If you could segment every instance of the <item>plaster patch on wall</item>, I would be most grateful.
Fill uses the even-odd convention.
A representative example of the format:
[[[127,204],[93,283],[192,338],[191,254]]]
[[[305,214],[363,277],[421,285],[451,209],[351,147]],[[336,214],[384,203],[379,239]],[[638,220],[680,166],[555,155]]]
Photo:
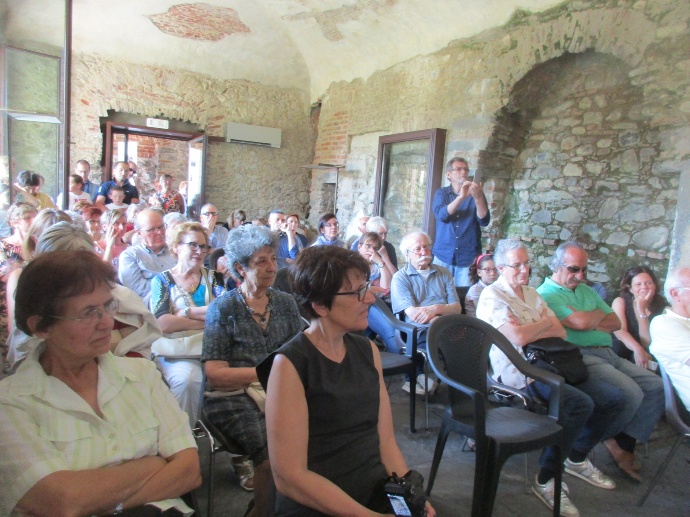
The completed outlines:
[[[165,13],[148,16],[154,25],[163,32],[173,36],[195,40],[212,41],[217,41],[236,33],[248,33],[252,31],[242,22],[234,9],[215,6],[203,3],[196,3],[192,4],[181,4],[173,6]]]
[[[358,0],[354,4],[342,6],[338,8],[326,10],[321,12],[303,12],[292,15],[283,16],[283,19],[290,21],[306,20],[312,17],[321,28],[323,35],[327,40],[334,42],[344,39],[344,35],[339,30],[338,25],[353,21],[358,20],[365,11],[373,10],[377,14],[385,13],[387,9],[397,4],[399,0]]]

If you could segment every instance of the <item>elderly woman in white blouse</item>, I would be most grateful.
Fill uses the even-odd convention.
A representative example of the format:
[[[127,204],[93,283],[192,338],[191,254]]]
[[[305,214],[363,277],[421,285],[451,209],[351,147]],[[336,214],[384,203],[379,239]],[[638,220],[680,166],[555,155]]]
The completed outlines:
[[[27,266],[19,278],[16,294],[16,324],[23,332],[41,338],[41,344],[31,351],[16,373],[0,382],[0,471],[3,495],[0,499],[0,515],[19,514],[37,516],[67,515],[82,516],[109,514],[145,505],[172,506],[184,512],[190,510],[179,497],[199,486],[201,482],[198,454],[186,417],[150,361],[115,357],[110,351],[112,330],[118,303],[112,292],[115,276],[113,269],[90,250],[56,252],[40,255]]]

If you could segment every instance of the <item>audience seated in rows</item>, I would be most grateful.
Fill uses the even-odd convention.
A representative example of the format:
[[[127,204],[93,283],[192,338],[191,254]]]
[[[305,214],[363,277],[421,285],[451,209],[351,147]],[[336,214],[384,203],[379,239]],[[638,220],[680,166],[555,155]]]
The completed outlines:
[[[151,343],[161,335],[158,323],[142,301],[135,293],[123,286],[114,284],[112,290],[113,297],[118,301],[118,309],[113,314],[115,325],[111,333],[110,343],[113,354],[120,356],[151,358]],[[45,229],[41,234],[36,245],[35,257],[57,251],[66,251],[85,250],[95,253],[94,244],[88,234],[78,225],[65,221],[60,221]],[[8,361],[13,369],[41,342],[40,337],[27,335],[18,328],[14,328],[9,339]],[[21,277],[22,269],[15,272],[18,276],[16,283]],[[50,291],[52,286],[44,290]]]
[[[565,384],[561,393],[563,406],[559,422],[565,431],[563,450],[559,452],[552,446],[544,449],[539,461],[541,466],[532,489],[536,496],[552,510],[554,505],[554,478],[557,472],[565,467],[565,471],[599,488],[614,489],[616,483],[594,466],[587,458],[590,451],[603,439],[609,437],[607,423],[621,411],[624,402],[622,391],[608,399],[590,397],[589,392],[596,393],[602,389],[603,381],[593,377],[575,386]],[[500,274],[497,280],[484,288],[479,298],[476,315],[504,334],[521,356],[526,357],[523,348],[531,343],[544,338],[565,338],[566,332],[561,323],[534,288],[528,286],[530,271],[530,260],[525,246],[517,240],[505,239],[498,242],[493,258]],[[501,350],[494,346],[489,351],[494,380],[513,388],[526,389],[534,397],[546,401],[550,399],[550,389],[546,384],[527,378],[515,367]],[[561,515],[575,517],[579,516],[579,511],[569,499],[567,487],[563,482],[561,496]],[[557,463],[560,456],[564,463]]]
[[[637,481],[641,479],[639,473],[640,465],[634,454],[636,442],[646,443],[664,410],[664,398],[662,382],[658,375],[619,357],[613,352],[610,333],[621,329],[621,323],[615,313],[596,293],[593,289],[583,283],[588,263],[588,255],[582,245],[574,242],[567,242],[558,247],[550,263],[550,268],[553,273],[537,290],[566,329],[567,341],[577,344],[580,348],[591,379],[603,380],[608,388],[588,393],[596,402],[598,397],[620,390],[624,392],[625,407],[609,423],[610,437],[605,443],[619,467],[628,477]]]
[[[650,350],[669,377],[686,409],[690,412],[690,267],[680,267],[669,271],[664,287],[664,293],[671,306],[651,321],[650,330],[652,340]]]
[[[202,363],[207,377],[210,396],[205,397],[204,404],[208,419],[227,436],[238,442],[254,463],[255,512],[259,515],[271,515],[273,507],[271,492],[271,472],[268,455],[264,415],[255,402],[245,391],[254,383],[258,384],[256,366],[268,355],[301,330],[302,323],[295,300],[291,295],[270,289],[275,279],[278,268],[276,258],[278,235],[266,228],[248,225],[231,229],[225,245],[225,254],[237,277],[243,279],[240,287],[211,302],[207,310],[203,341]]]

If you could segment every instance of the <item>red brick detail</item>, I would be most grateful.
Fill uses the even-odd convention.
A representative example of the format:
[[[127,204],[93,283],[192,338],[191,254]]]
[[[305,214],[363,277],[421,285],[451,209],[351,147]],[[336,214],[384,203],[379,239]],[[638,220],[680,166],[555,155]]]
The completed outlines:
[[[192,4],[181,4],[173,6],[165,13],[148,16],[152,23],[163,32],[173,36],[195,40],[214,41],[220,40],[235,33],[248,33],[252,31],[242,22],[235,9],[215,6],[203,3],[196,3]]]

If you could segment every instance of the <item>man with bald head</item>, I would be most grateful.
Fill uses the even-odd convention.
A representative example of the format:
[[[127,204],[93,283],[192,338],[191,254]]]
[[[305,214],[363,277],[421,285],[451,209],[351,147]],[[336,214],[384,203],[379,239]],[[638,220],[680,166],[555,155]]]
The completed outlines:
[[[654,318],[650,324],[650,332],[652,340],[650,347],[650,351],[655,357],[666,372],[686,408],[690,412],[690,267],[680,267],[669,271],[664,287],[664,293],[671,307],[666,309],[664,313]]]
[[[122,284],[137,293],[144,301],[148,305],[151,294],[151,281],[156,274],[176,266],[177,259],[170,253],[165,241],[165,228],[162,213],[156,210],[148,209],[140,212],[137,216],[135,222],[135,228],[141,239],[141,243],[130,247],[123,251],[119,258],[119,278]]]
[[[616,314],[585,281],[588,264],[588,254],[581,244],[574,242],[566,242],[558,247],[550,263],[550,268],[553,273],[537,290],[547,304],[566,329],[566,340],[579,346],[591,378],[601,381],[596,387],[589,388],[586,392],[597,403],[616,395],[614,390],[621,390],[624,394],[625,403],[621,411],[609,421],[608,439],[604,442],[621,470],[629,477],[637,481],[641,480],[638,473],[640,466],[634,455],[636,442],[647,442],[663,411],[664,405],[663,385],[657,375],[618,356],[613,352],[611,333],[619,329],[621,324]]]

